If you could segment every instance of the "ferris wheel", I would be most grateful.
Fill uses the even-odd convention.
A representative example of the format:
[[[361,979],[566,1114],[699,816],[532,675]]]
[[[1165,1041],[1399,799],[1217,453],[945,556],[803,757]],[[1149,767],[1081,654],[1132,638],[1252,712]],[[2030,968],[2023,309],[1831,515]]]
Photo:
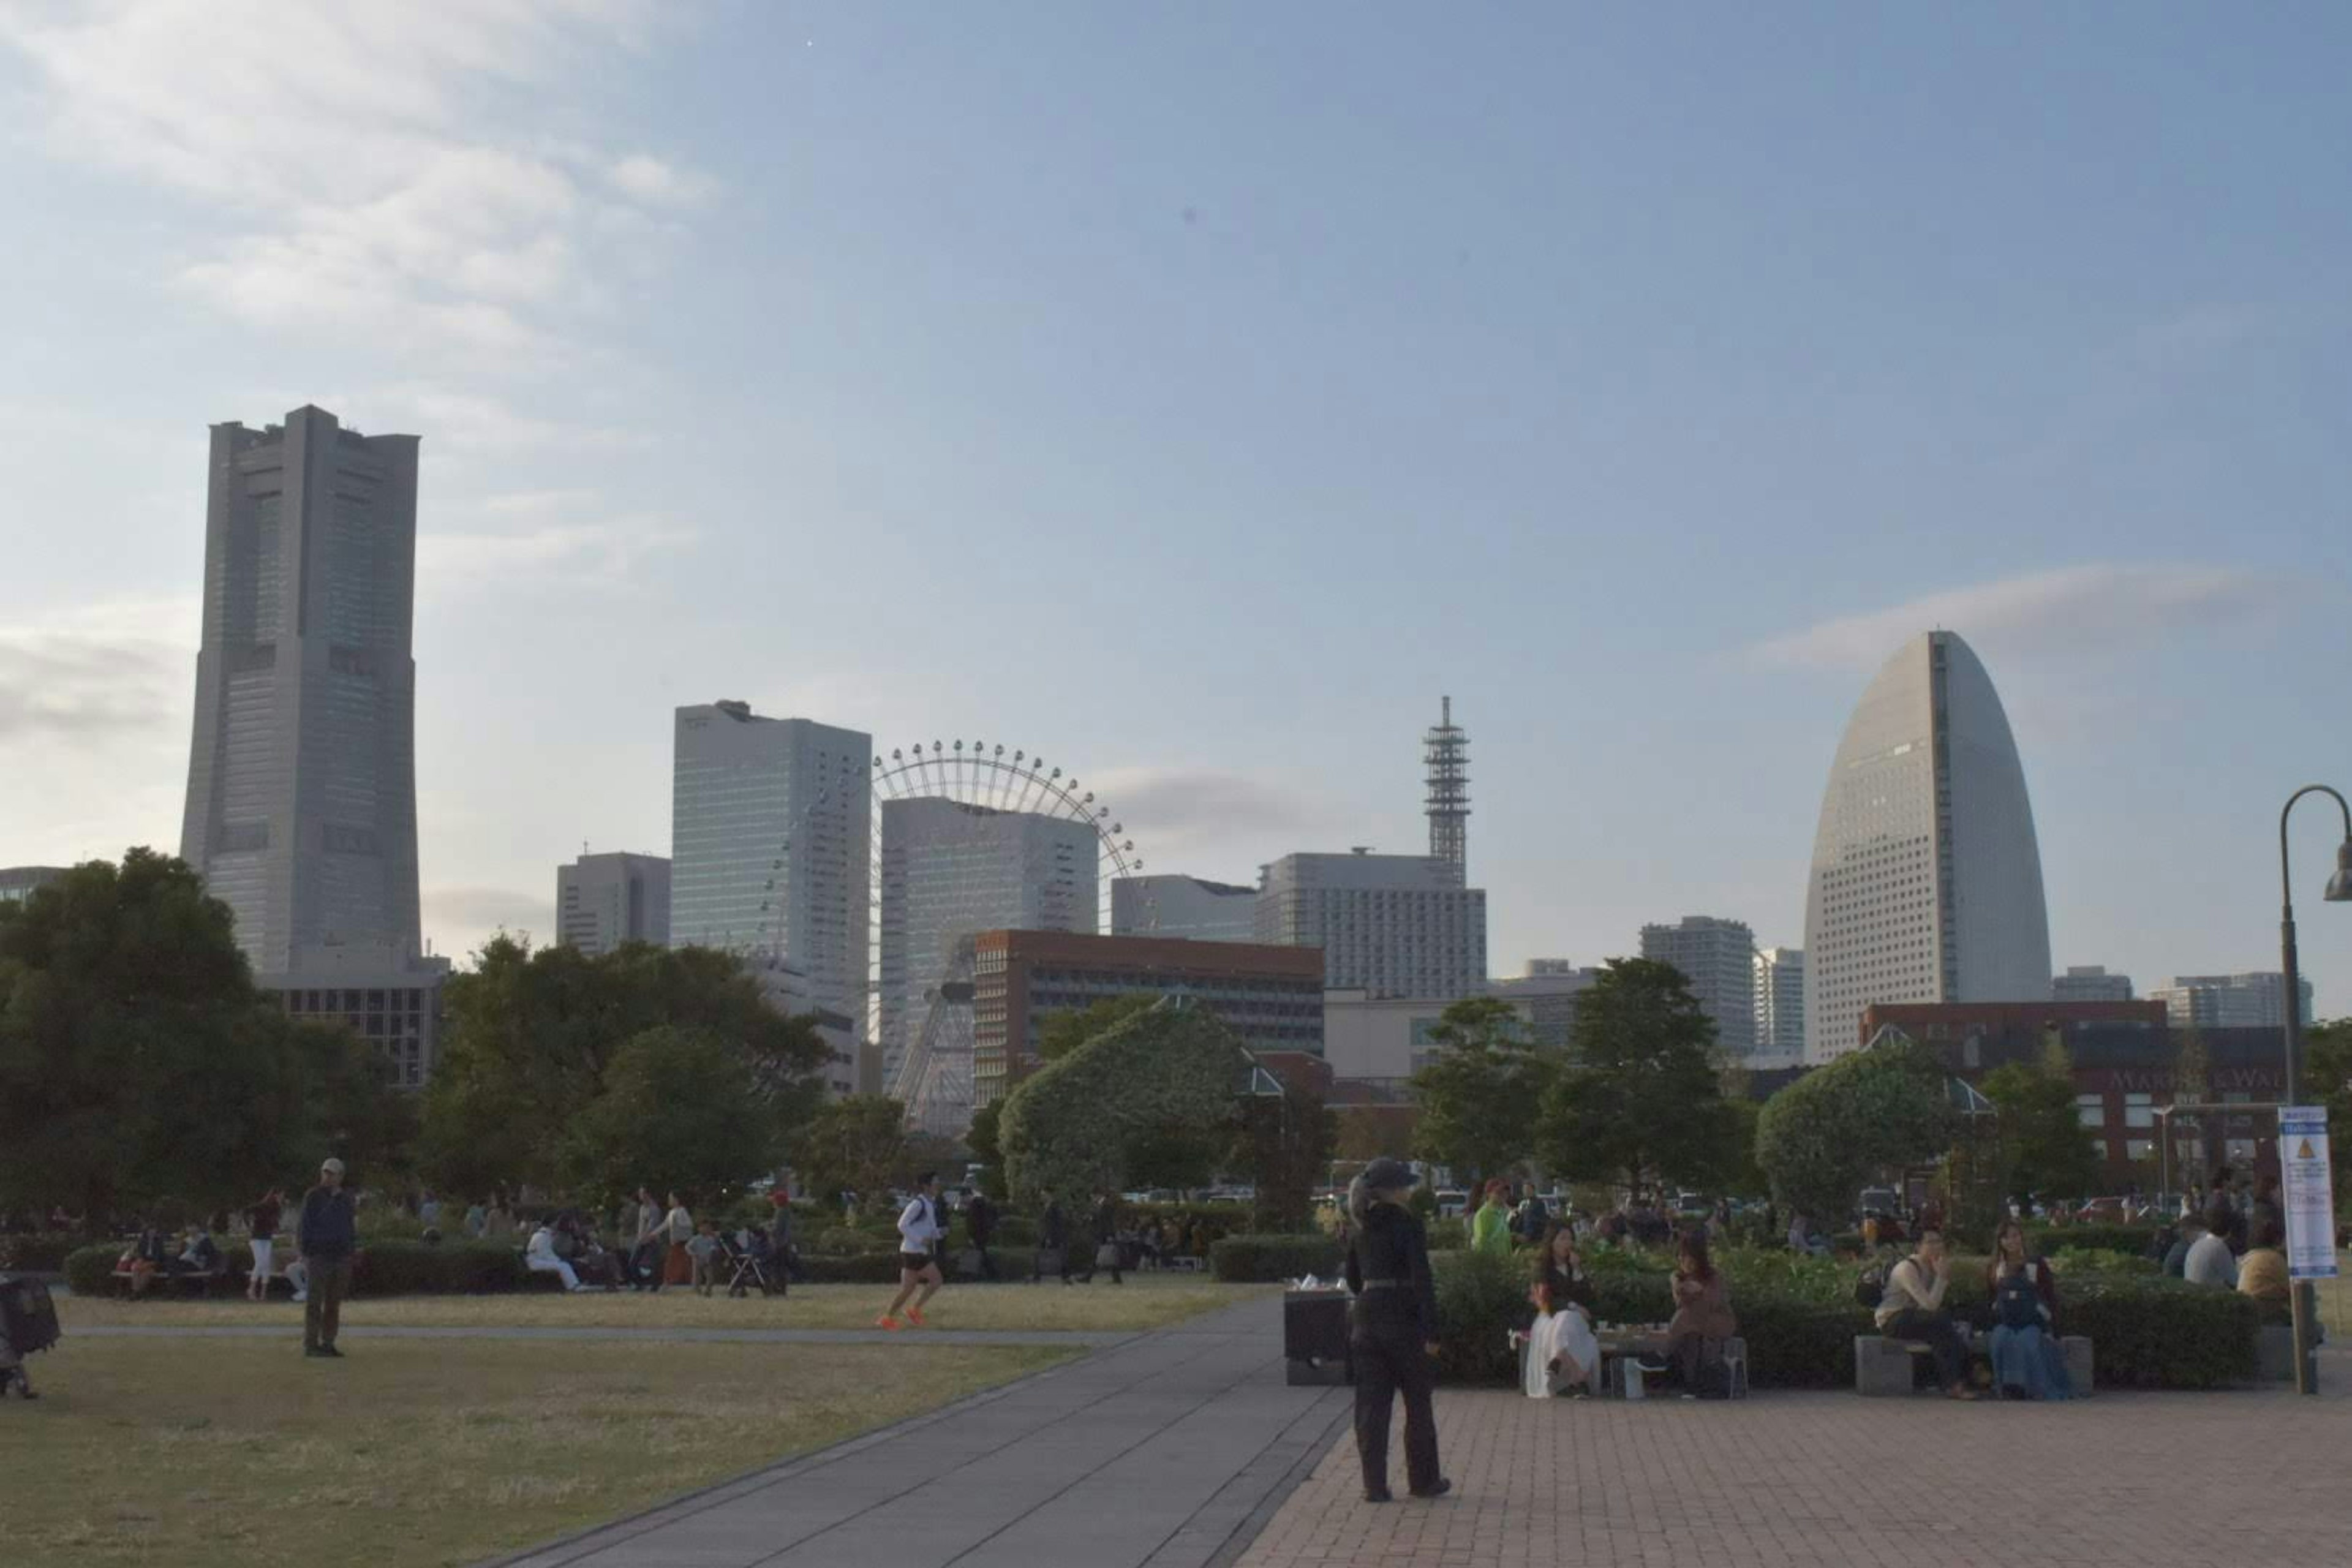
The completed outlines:
[[[1024,751],[982,742],[936,742],[876,757],[871,1011],[889,1093],[908,1105],[910,1123],[946,1136],[961,1134],[974,1110],[976,934],[999,927],[1097,932],[1108,926],[1114,881],[1140,872],[1143,863],[1121,820],[1075,776]]]
[[[975,935],[1001,928],[1062,930],[1089,933],[1109,930],[1114,882],[1140,873],[1145,864],[1121,820],[1076,777],[1024,750],[978,741],[934,742],[873,756],[870,771],[846,767],[810,793],[770,865],[761,935],[749,957],[790,995],[799,994],[803,969],[785,937],[785,912],[795,842],[814,850],[827,868],[849,851],[841,840],[846,807],[861,791],[869,796],[862,951],[866,963],[860,1030],[881,1054],[885,1091],[907,1105],[909,1123],[942,1136],[960,1136],[975,1109],[974,1055]],[[1150,926],[1148,891],[1129,915]]]

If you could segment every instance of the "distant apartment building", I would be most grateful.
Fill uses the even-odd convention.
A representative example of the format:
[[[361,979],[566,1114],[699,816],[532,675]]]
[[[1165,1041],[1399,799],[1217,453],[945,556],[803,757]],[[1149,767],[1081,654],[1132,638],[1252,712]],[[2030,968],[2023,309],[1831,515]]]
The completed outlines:
[[[1454,999],[1483,994],[1486,988],[1486,891],[1460,886],[1458,866],[1433,857],[1377,855],[1360,849],[1349,854],[1293,854],[1265,867],[1255,901],[1255,931],[1258,942],[1322,949],[1328,990],[1365,990],[1370,996]]]
[[[1786,947],[1759,948],[1752,960],[1754,1052],[1749,1062],[1759,1068],[1788,1068],[1803,1061],[1805,1020],[1805,956],[1803,949]]]
[[[2103,965],[2068,966],[2064,973],[2053,977],[2052,988],[2053,1000],[2065,1002],[2093,1002],[2128,1001],[2134,998],[2133,982],[2127,974],[2110,974]]]
[[[1323,1000],[1324,1055],[1337,1081],[1371,1087],[1391,1093],[1403,1093],[1410,1077],[1445,1050],[1434,1036],[1454,999],[1376,996],[1360,988],[1326,990]],[[1536,1036],[1532,1003],[1524,997],[1507,998],[1528,1039]]]
[[[993,931],[1098,932],[1100,837],[1090,821],[1039,813],[1006,810],[940,796],[890,798],[881,807],[878,1031],[886,1082],[893,1080],[948,988],[974,984],[977,936]]]
[[[2150,992],[2150,999],[2162,1003],[2174,1028],[2284,1027],[2285,1021],[2284,974],[2279,972],[2257,972],[2235,974],[2176,976]],[[2314,1021],[2314,986],[2307,978],[2299,984],[2299,1022],[2307,1025]]]
[[[1240,942],[1255,942],[1256,888],[1216,882],[1181,874],[1122,877],[1112,881],[1112,934]]]
[[[1599,979],[1600,969],[1578,966],[1567,959],[1537,959],[1528,961],[1521,976],[1490,980],[1487,994],[1524,1009],[1534,1042],[1541,1048],[1564,1052],[1572,1048],[1579,997]]]
[[[66,868],[37,866],[0,868],[0,904],[20,903],[29,898],[36,889],[55,881],[65,875]]]
[[[1672,925],[1648,924],[1640,929],[1640,948],[1643,958],[1671,964],[1686,976],[1703,1009],[1717,1026],[1718,1045],[1727,1057],[1742,1062],[1753,1055],[1756,1041],[1753,930],[1743,921],[1693,914]]]
[[[572,864],[558,868],[557,921],[559,941],[592,957],[606,953],[632,941],[667,946],[670,937],[670,861],[663,857],[621,852],[583,854]]]
[[[258,432],[234,422],[212,426],[208,453],[203,618],[181,854],[234,915],[236,938],[261,986],[297,1016],[343,1021],[382,1050],[392,1082],[420,1088],[434,1068],[446,961],[428,957],[421,942],[414,748],[415,672],[412,646],[419,437],[362,435],[307,405]]]
[[[806,719],[758,716],[742,701],[723,700],[676,709],[668,924],[671,944],[709,946],[740,955],[793,1012],[821,1010],[851,1020],[853,1035],[864,1020],[871,905],[872,740],[869,734]]]
[[[1218,1016],[1255,1051],[1320,1053],[1323,1047],[1323,996],[1321,955],[1305,949],[1171,938],[1110,936],[1060,931],[998,930],[976,935],[972,1011],[974,1096],[977,1105],[992,1104],[1036,1063],[1040,1026],[1054,1013],[1083,1009],[1099,1001],[1139,994],[1181,996]]]

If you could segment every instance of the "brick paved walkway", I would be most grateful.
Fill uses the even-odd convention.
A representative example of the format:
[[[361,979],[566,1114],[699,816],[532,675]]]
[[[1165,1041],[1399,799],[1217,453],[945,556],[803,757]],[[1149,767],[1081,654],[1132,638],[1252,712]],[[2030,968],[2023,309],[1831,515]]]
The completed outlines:
[[[1347,1564],[1353,1568],[2004,1568],[2020,1561],[2091,1568],[2210,1568],[2218,1563],[2322,1564],[2352,1561],[2352,1352],[2323,1354],[2323,1396],[2300,1399],[2285,1390],[2217,1394],[2107,1394],[2059,1407],[1863,1399],[1849,1394],[1769,1394],[1738,1404],[1532,1401],[1507,1392],[1440,1392],[1441,1448],[1456,1493],[1433,1504],[1404,1501],[1401,1450],[1391,1454],[1398,1503],[1364,1505],[1352,1444],[1344,1435],[1240,1558],[1240,1568]]]

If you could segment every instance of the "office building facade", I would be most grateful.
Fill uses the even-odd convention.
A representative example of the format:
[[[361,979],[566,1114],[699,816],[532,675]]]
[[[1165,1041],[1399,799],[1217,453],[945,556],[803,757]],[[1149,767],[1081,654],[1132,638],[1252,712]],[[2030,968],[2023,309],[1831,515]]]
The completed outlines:
[[[22,903],[37,889],[54,881],[65,875],[66,868],[27,866],[12,868],[0,868],[0,904]]]
[[[2096,1002],[2128,1001],[2134,998],[2133,982],[2127,974],[2110,974],[2103,965],[2069,966],[2063,973],[2053,977],[2052,999],[2063,1002]]]
[[[1673,924],[1645,924],[1640,931],[1640,952],[1644,959],[1670,964],[1687,977],[1703,1010],[1717,1026],[1718,1047],[1732,1060],[1743,1061],[1753,1054],[1755,1042],[1754,995],[1754,942],[1752,929],[1743,921],[1694,914]]]
[[[982,932],[974,939],[976,963],[973,1022],[975,1101],[982,1106],[997,1101],[1019,1077],[1036,1065],[1040,1025],[1053,1013],[1083,1009],[1100,1001],[1140,994],[1182,996],[1219,1016],[1252,1050],[1320,1053],[1323,1046],[1323,991],[1321,957],[1311,950],[1185,939],[1011,930]]]
[[[2284,974],[2280,972],[2257,972],[2235,974],[2176,976],[2150,992],[2150,999],[2163,1005],[2174,1028],[2283,1028],[2286,1020]],[[2311,981],[2299,977],[2299,1022],[2308,1025],[2314,1022],[2314,988]]]
[[[878,1030],[885,1082],[895,1078],[907,1050],[919,1038],[944,983],[973,971],[976,937],[989,931],[1097,932],[1099,923],[1099,834],[1090,822],[1041,814],[1009,811],[942,797],[917,796],[887,800],[881,807]]]
[[[670,939],[670,860],[652,855],[616,852],[583,855],[571,864],[558,868],[557,909],[558,940],[591,957],[606,953],[632,941],[667,947]]]
[[[1917,637],[1891,658],[1866,689],[1841,739],[1824,795],[1809,875],[1806,924],[1806,1059],[1819,1063],[1853,1048],[1863,1009],[1877,1003],[2018,1001],[2047,998],[2053,972],[2038,845],[2021,763],[2000,699],[1983,666],[1958,635],[1938,630]]]
[[[1256,889],[1173,874],[1122,877],[1112,879],[1112,935],[1171,938],[1246,943],[1255,941]]]
[[[865,732],[803,719],[761,717],[739,700],[680,707],[675,711],[672,849],[668,868],[668,939],[673,945],[704,945],[741,955],[787,1011],[821,1011],[851,1020],[850,1036],[864,1027],[872,907],[872,739]]]
[[[1597,980],[1601,971],[1563,959],[1529,960],[1520,976],[1490,980],[1487,993],[1521,1009],[1528,1021],[1531,1037],[1540,1049],[1564,1053],[1572,1050],[1579,999]]]
[[[308,405],[258,432],[231,422],[210,430],[202,631],[181,854],[234,913],[236,934],[261,985],[298,1016],[341,1020],[383,1048],[393,1081],[414,1088],[429,1077],[437,1046],[440,986],[448,966],[425,955],[420,931],[414,740],[415,675],[412,642],[419,437],[401,435],[366,437]]]
[[[1458,885],[1454,865],[1430,857],[1378,856],[1361,849],[1349,854],[1293,854],[1265,868],[1256,900],[1255,933],[1261,943],[1321,948],[1325,954],[1327,989],[1360,989],[1374,996],[1456,999],[1486,994],[1486,891]]]
[[[1758,1068],[1787,1068],[1801,1063],[1804,1054],[1805,952],[1800,948],[1776,947],[1757,950],[1752,962],[1754,1053],[1749,1061]]]

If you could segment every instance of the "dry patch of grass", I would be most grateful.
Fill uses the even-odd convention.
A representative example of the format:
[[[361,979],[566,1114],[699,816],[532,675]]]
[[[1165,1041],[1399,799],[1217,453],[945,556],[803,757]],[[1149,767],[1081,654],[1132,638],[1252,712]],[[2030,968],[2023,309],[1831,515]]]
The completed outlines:
[[[342,1310],[345,1326],[677,1328],[868,1328],[894,1294],[892,1286],[797,1286],[783,1299],[703,1297],[676,1288],[653,1294],[601,1292],[394,1298],[349,1301]],[[1192,1276],[1141,1275],[1114,1288],[1104,1277],[1090,1286],[1062,1287],[1059,1283],[948,1286],[926,1312],[932,1325],[946,1330],[1144,1331],[1268,1293],[1278,1287],[1219,1285]],[[263,1305],[235,1300],[210,1301],[129,1301],[75,1298],[58,1302],[65,1327],[109,1325],[194,1326],[279,1323],[299,1339],[301,1310],[279,1297]]]
[[[463,1563],[638,1509],[664,1498],[951,1401],[1064,1359],[1059,1349],[900,1345],[801,1346],[378,1341],[350,1344],[341,1363],[304,1360],[296,1342],[76,1340],[69,1333],[58,1351],[35,1359],[42,1400],[0,1406],[0,1561],[25,1568],[76,1568],[187,1561],[291,1568],[325,1562],[400,1568]]]

